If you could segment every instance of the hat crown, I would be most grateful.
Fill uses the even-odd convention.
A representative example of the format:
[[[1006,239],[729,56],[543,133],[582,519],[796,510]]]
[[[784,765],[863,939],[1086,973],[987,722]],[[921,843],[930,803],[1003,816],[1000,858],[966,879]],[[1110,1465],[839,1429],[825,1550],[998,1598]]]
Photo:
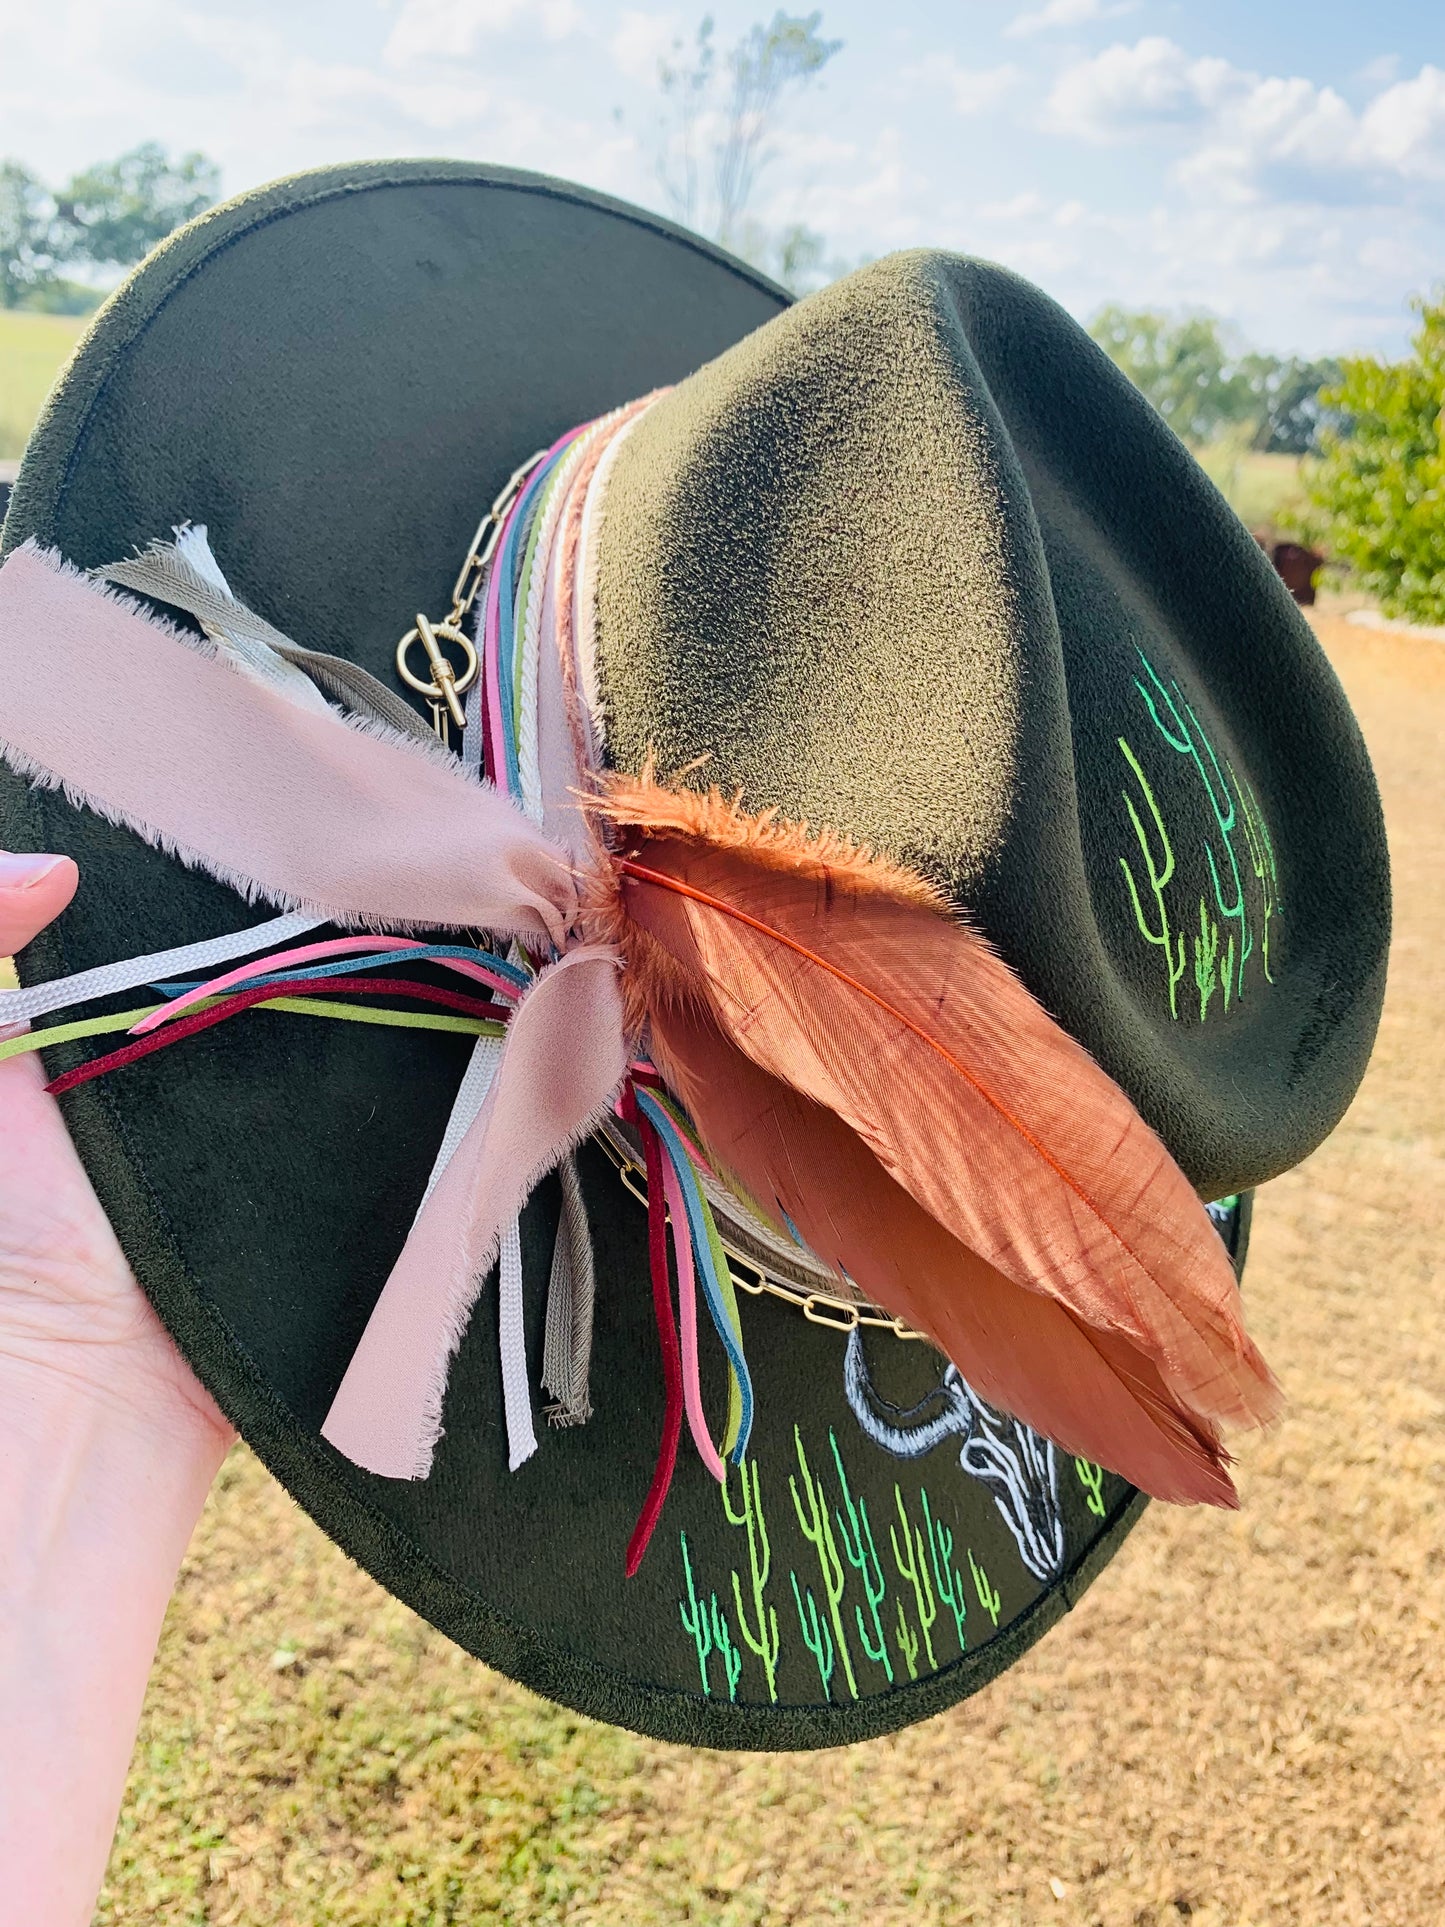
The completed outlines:
[[[995,264],[919,250],[875,262],[773,319],[659,400],[620,451],[604,505],[597,566],[597,654],[610,757],[635,774],[654,756],[658,770],[863,841],[930,876],[989,935],[1043,1003],[1122,1083],[1206,1197],[1248,1187],[1305,1156],[1335,1123],[1363,1071],[1382,995],[1389,889],[1377,794],[1355,721],[1313,635],[1254,543],[1182,444],[1075,322],[1041,292]]]

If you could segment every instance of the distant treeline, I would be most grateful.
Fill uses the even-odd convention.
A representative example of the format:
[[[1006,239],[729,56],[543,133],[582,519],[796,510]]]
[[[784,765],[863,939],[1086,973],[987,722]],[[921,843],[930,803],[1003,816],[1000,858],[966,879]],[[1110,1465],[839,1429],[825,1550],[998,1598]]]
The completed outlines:
[[[147,142],[112,161],[99,163],[73,176],[63,187],[50,188],[17,160],[0,160],[0,308],[81,314],[97,302],[104,279],[133,264],[175,228],[213,204],[219,191],[219,168],[202,153],[191,152],[172,161],[158,143]]]
[[[1316,451],[1322,430],[1339,423],[1320,394],[1339,385],[1343,370],[1338,360],[1281,358],[1239,347],[1218,320],[1206,315],[1173,316],[1110,305],[1100,309],[1090,325],[1092,336],[1186,442],[1208,443],[1227,431],[1248,431],[1249,444],[1259,451],[1300,455]]]

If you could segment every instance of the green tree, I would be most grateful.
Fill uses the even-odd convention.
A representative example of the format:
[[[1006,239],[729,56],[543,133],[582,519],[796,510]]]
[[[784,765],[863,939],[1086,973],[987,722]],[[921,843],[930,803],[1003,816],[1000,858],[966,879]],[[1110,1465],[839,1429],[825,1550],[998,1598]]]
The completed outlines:
[[[1205,442],[1228,425],[1252,418],[1256,403],[1218,320],[1200,313],[1175,317],[1149,311],[1132,311],[1112,304],[1100,309],[1089,326],[1091,335],[1183,440]]]
[[[823,238],[799,223],[775,231],[747,216],[759,178],[776,157],[775,136],[782,104],[813,80],[841,48],[842,42],[821,37],[821,12],[792,16],[779,10],[768,24],[755,23],[727,52],[719,54],[712,15],[703,16],[690,43],[678,40],[657,70],[665,108],[655,156],[656,174],[678,220],[701,229],[798,290],[826,275]]]
[[[65,258],[100,268],[128,267],[136,262],[169,233],[213,204],[219,191],[219,169],[203,153],[189,152],[173,162],[158,143],[146,142],[110,162],[97,164],[74,176],[56,196],[55,230],[59,247]]]
[[[1323,391],[1338,384],[1342,373],[1340,364],[1333,360],[1308,360],[1296,357],[1279,358],[1251,352],[1242,358],[1238,367],[1253,399],[1255,423],[1253,446],[1260,451],[1303,456],[1317,449],[1322,431],[1337,423],[1337,418],[1322,398]]]
[[[54,279],[53,206],[43,184],[16,160],[0,160],[0,309],[26,305]]]
[[[1445,292],[1419,299],[1413,304],[1420,321],[1409,357],[1391,364],[1367,357],[1344,360],[1341,381],[1321,397],[1326,407],[1339,411],[1341,422],[1321,433],[1319,460],[1311,465],[1306,482],[1314,510],[1311,532],[1328,554],[1350,566],[1361,587],[1378,597],[1388,615],[1435,624],[1445,622]]]

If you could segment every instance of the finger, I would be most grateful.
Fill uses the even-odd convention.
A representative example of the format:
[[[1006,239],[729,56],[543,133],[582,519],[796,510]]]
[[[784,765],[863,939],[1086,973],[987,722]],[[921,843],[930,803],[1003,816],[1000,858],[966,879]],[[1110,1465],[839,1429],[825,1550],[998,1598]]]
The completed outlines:
[[[65,909],[74,895],[78,884],[78,868],[70,857],[39,854],[11,854],[0,851],[0,956],[13,955],[26,945]]]

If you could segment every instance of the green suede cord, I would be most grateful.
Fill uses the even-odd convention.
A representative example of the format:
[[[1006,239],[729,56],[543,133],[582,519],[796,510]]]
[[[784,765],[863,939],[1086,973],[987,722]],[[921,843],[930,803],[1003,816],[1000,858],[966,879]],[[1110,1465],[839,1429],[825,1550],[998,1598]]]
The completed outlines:
[[[334,1001],[302,997],[278,998],[256,1005],[256,1009],[332,1018],[372,1025],[457,1033],[472,1036],[504,1036],[505,1026],[496,1021],[458,1016],[347,1005]],[[77,1040],[130,1029],[132,1025],[166,1006],[152,1005],[109,1016],[76,1021],[37,1032],[27,1032],[0,1044],[0,1060]],[[204,999],[192,1008],[209,1010],[220,999]]]

